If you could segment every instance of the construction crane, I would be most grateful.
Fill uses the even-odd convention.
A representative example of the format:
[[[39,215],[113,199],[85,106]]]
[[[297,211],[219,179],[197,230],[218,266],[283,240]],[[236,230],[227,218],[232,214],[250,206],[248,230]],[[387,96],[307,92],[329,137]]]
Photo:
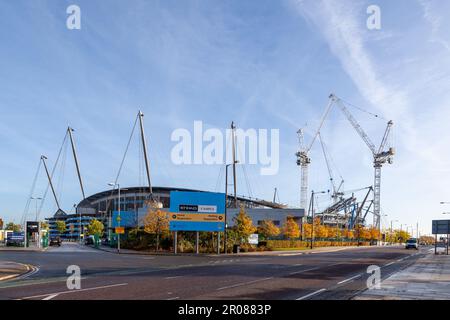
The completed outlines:
[[[341,180],[339,186],[336,186],[335,180],[334,179],[329,157],[325,144],[320,133],[320,131],[318,135],[324,157],[328,172],[330,181],[332,188],[333,192],[331,196],[333,200],[333,203],[336,203],[344,194],[341,190],[342,187],[344,183],[344,179],[340,176]]]
[[[297,158],[297,165],[301,167],[301,176],[300,199],[300,208],[306,210],[307,206],[308,192],[308,173],[309,167],[311,160],[309,156],[309,152],[318,136],[326,118],[334,102],[330,99],[324,113],[323,114],[318,127],[309,145],[304,145],[304,129],[298,129],[297,133],[299,141],[299,151],[295,154]]]
[[[388,121],[384,135],[379,148],[376,148],[374,144],[359,124],[346,107],[342,100],[333,94],[329,96],[331,104],[336,103],[354,128],[369,148],[373,155],[374,175],[374,182],[373,191],[374,195],[373,204],[373,225],[378,231],[380,228],[380,215],[381,176],[381,168],[385,163],[392,164],[395,151],[391,146],[388,150],[384,150],[393,125],[393,120]]]

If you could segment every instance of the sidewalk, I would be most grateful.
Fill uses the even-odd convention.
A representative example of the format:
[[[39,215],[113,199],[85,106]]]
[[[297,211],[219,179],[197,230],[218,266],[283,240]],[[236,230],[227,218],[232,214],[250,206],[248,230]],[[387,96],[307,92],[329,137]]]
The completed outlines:
[[[3,251],[16,251],[35,252],[42,252],[47,250],[48,248],[49,247],[44,248],[30,247],[27,248],[23,247],[5,246],[0,246],[0,252]]]
[[[30,266],[24,264],[7,261],[0,261],[0,281],[2,281],[14,278],[26,273],[30,271],[31,270]]]
[[[366,290],[360,295],[354,298],[356,300],[446,300],[450,299],[450,256],[444,255],[436,255],[430,253],[425,257],[420,259],[413,265],[393,275],[381,282],[381,289]]]

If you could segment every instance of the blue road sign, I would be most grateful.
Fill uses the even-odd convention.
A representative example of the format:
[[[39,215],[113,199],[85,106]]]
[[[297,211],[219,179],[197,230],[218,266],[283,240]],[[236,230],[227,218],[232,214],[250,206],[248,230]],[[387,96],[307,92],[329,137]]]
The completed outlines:
[[[137,221],[136,212],[132,211],[121,211],[120,214],[120,219],[119,218],[118,211],[113,211],[112,222],[112,226],[113,228],[118,227],[136,227],[137,225]]]
[[[197,192],[192,192],[172,191],[170,194],[170,231],[204,231],[215,232],[224,231],[225,225],[225,220],[224,216],[225,210],[225,193]]]

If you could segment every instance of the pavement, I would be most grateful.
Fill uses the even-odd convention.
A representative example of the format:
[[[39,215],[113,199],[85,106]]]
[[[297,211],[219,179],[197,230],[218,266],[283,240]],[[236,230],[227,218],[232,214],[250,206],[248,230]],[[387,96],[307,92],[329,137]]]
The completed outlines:
[[[417,260],[417,262],[405,269],[388,277],[388,278],[381,282],[379,289],[373,289],[364,291],[361,295],[355,298],[358,300],[450,300],[450,256],[446,255],[434,255],[434,249],[429,249],[428,254]]]
[[[272,255],[172,255],[140,255],[123,253],[117,254],[98,250],[73,243],[69,244],[64,243],[61,247],[51,247],[45,252],[2,252],[2,259],[32,265],[38,270],[25,278],[19,278],[0,282],[0,299],[49,300],[107,300],[111,299],[158,300],[232,299],[329,300],[349,300],[366,290],[367,270],[370,265],[380,266],[383,279],[412,265],[419,259],[427,255],[427,250],[423,248],[419,252],[404,249],[400,247],[364,247],[311,254],[293,254],[288,252]],[[79,289],[71,290],[66,285],[74,266],[79,267],[82,285]]]
[[[28,265],[20,263],[9,261],[4,261],[0,260],[0,281],[4,281],[12,279],[20,276],[27,273],[32,270],[32,267]]]

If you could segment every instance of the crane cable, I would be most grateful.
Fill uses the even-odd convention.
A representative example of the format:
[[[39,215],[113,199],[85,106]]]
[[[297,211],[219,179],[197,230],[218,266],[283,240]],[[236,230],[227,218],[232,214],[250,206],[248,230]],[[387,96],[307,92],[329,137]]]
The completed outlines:
[[[35,174],[30,192],[24,209],[21,221],[21,225],[24,226],[25,222],[29,212],[29,208],[31,203],[31,199],[33,196],[37,181],[39,174],[41,168],[42,162],[40,159],[39,162],[38,167]]]
[[[57,158],[54,165],[52,169],[51,175],[50,176],[52,180],[56,169],[61,155],[68,136],[68,134],[67,130],[63,140],[63,141],[59,150]],[[50,183],[48,181],[47,184],[38,212],[38,216],[40,216],[40,214],[44,205],[47,194],[50,187]]]

